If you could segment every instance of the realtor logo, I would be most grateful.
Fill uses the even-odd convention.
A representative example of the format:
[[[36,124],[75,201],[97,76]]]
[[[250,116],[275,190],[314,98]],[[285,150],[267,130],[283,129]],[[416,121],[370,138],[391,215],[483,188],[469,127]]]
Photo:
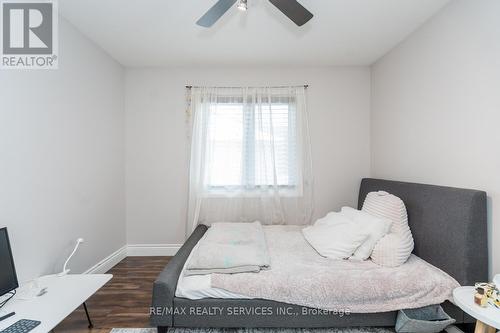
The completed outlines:
[[[55,1],[43,0],[22,1],[16,0],[0,0],[2,24],[1,63],[0,69],[56,69],[58,65],[57,46],[58,46],[57,33],[57,7]]]

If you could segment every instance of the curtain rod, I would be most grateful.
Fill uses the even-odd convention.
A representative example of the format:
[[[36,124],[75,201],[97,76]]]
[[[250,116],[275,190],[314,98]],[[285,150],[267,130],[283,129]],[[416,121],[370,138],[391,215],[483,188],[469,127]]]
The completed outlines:
[[[287,86],[275,86],[263,87],[266,88],[286,88],[293,87],[297,88],[299,87],[303,87],[306,89],[310,86],[307,84],[303,84],[305,85]],[[228,89],[231,88],[262,88],[260,87],[213,87],[216,88]],[[186,89],[198,88],[202,88],[199,86],[185,85]]]

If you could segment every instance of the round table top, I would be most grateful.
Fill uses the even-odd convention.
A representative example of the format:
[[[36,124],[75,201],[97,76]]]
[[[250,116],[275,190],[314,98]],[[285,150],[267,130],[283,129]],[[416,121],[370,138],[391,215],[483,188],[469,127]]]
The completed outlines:
[[[455,304],[462,309],[462,310],[478,320],[490,326],[500,329],[500,309],[497,308],[491,305],[485,308],[483,308],[478,305],[474,303],[475,288],[471,286],[465,286],[454,289],[453,294]]]

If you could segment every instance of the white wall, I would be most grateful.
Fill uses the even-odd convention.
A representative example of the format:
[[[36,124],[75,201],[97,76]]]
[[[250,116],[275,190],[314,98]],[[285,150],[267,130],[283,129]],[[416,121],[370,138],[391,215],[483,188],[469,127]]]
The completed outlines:
[[[71,250],[77,237],[84,237],[86,242],[71,264],[74,272],[81,272],[87,269],[125,244],[124,211],[124,157],[123,68],[115,61],[77,31],[61,17],[59,34],[60,54],[59,70],[49,71],[45,70],[25,71],[0,71],[0,227],[7,226],[10,234],[16,264],[20,281],[60,270],[64,260]]]
[[[370,94],[370,68],[218,68],[164,69],[127,69],[126,76],[126,195],[127,240],[129,244],[176,244],[183,243],[186,217],[188,174],[188,140],[186,136],[185,109],[185,85],[260,85],[309,84],[308,98],[315,182],[315,215],[320,216],[333,209],[337,209],[344,205],[356,205],[360,179],[370,174],[369,128]]]
[[[487,190],[489,197],[490,273],[500,273],[500,214],[498,210],[500,204],[500,0],[456,0],[400,45],[374,65],[372,75],[372,166],[373,176],[378,177]]]

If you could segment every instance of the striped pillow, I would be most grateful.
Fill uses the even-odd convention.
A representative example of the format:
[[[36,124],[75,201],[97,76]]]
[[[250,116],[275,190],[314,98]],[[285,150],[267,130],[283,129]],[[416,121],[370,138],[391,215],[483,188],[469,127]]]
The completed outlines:
[[[363,205],[362,210],[377,217],[386,218],[392,221],[391,229],[388,234],[378,241],[373,250],[371,257],[374,262],[382,266],[394,267],[399,266],[406,262],[410,255],[414,247],[414,243],[410,228],[409,229],[406,207],[401,199],[393,195],[383,191],[368,193]]]

